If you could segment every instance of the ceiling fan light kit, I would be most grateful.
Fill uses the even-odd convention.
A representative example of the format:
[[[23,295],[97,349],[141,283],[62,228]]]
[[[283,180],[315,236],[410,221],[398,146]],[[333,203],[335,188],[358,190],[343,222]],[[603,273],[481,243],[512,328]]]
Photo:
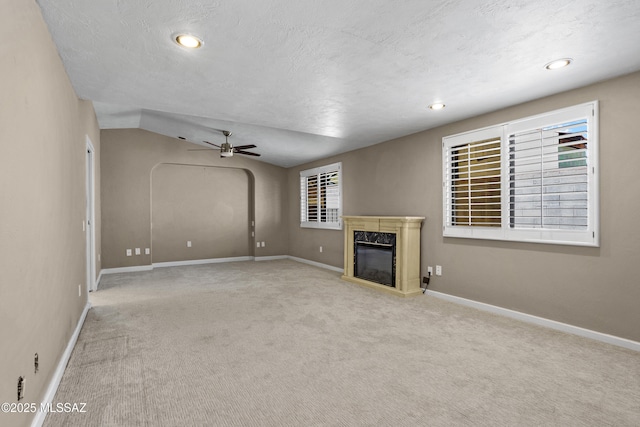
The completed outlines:
[[[233,146],[227,142],[226,142],[221,145],[220,150],[220,156],[223,157],[232,157],[233,155]]]

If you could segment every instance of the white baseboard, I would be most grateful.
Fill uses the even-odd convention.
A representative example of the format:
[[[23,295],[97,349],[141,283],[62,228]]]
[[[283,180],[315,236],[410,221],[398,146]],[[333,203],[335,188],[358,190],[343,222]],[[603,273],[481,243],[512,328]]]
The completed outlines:
[[[154,263],[150,265],[124,267],[101,269],[98,280],[98,285],[103,274],[108,274],[149,271],[155,268],[182,266],[205,264],[245,261],[269,261],[274,260],[287,259],[342,273],[344,268],[336,267],[329,265],[301,258],[285,255],[278,255],[274,256],[268,256],[258,257],[248,256],[221,258],[167,262]]]
[[[269,261],[274,260],[289,259],[289,256],[285,255],[279,255],[275,256],[269,256],[255,257],[254,260],[257,261]]]
[[[451,302],[467,306],[533,324],[575,335],[581,336],[636,351],[640,351],[640,342],[638,342],[615,336],[579,327],[524,313],[500,307],[431,290],[426,290],[426,294]]]
[[[241,256],[239,257],[216,258],[210,259],[190,260],[170,262],[165,262],[153,263],[151,267],[154,268],[181,266],[195,265],[217,263],[235,262],[242,261],[250,261],[255,258],[252,256]]]
[[[57,366],[41,403],[46,404],[52,403],[65,371],[67,365],[80,333],[88,312],[91,307],[91,303],[88,301],[78,321],[77,325]],[[31,424],[32,427],[40,427],[44,423],[47,413],[45,412],[38,411]]]
[[[153,265],[143,265],[139,266],[122,267],[102,269],[99,276],[101,276],[104,274],[127,273],[130,272],[134,272],[149,271],[153,269]]]
[[[345,272],[343,268],[336,267],[329,265],[301,258],[290,256],[288,256],[288,259],[302,263],[308,264],[314,266],[342,273]]]

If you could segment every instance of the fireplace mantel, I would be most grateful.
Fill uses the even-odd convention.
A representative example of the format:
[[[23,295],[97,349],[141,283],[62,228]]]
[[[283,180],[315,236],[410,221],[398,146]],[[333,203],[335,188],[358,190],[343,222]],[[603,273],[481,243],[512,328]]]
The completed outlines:
[[[344,241],[344,273],[341,279],[404,297],[417,295],[421,294],[420,281],[420,231],[424,217],[402,216],[342,216],[345,228]],[[387,233],[392,233],[396,235],[396,256],[395,287],[387,286],[365,280],[354,276],[354,231],[361,231]]]

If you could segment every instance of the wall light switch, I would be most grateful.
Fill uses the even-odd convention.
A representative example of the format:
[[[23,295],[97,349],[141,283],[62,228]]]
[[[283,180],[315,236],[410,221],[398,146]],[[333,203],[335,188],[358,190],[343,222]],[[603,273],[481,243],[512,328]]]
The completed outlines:
[[[265,247],[265,242],[263,242],[265,241],[261,242],[261,247]]]
[[[130,249],[126,249],[126,256],[132,256],[132,250]]]
[[[139,248],[135,248],[135,255],[141,255],[141,249]]]
[[[187,247],[192,247],[192,242],[191,241],[187,241]]]
[[[441,276],[442,274],[442,266],[438,265],[436,265],[436,276]]]
[[[256,242],[256,247],[260,248],[258,247],[260,247],[260,242]]]
[[[150,255],[150,248],[145,248],[145,255]]]

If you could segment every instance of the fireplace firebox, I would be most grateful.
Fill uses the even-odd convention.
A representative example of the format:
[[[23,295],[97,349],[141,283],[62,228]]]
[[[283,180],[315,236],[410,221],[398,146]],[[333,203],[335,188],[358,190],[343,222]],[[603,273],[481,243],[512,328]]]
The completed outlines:
[[[396,237],[394,233],[384,233],[360,231],[354,231],[354,276],[358,278],[391,287],[395,287],[395,268],[396,246]]]

